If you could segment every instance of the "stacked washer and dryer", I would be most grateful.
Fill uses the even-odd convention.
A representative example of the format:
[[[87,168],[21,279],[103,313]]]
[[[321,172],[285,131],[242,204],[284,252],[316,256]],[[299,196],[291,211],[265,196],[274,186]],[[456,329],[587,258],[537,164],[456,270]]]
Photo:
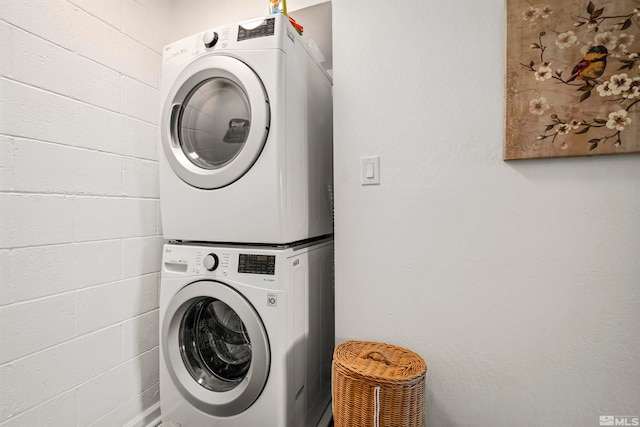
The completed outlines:
[[[163,426],[314,427],[327,415],[331,394],[331,361],[334,342],[333,289],[332,154],[332,107],[331,80],[321,65],[316,62],[286,16],[274,16],[212,29],[164,47],[161,84],[162,103],[161,121],[160,196],[163,234],[168,243],[164,246],[160,290],[160,389]]]

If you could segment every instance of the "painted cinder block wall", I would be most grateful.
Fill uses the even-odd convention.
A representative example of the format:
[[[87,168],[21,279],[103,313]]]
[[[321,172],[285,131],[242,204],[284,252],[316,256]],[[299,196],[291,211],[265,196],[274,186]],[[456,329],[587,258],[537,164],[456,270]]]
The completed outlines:
[[[158,275],[162,242],[159,216],[157,164],[158,81],[169,1],[148,0],[83,0],[21,1],[0,1],[0,426],[123,426],[158,403]]]

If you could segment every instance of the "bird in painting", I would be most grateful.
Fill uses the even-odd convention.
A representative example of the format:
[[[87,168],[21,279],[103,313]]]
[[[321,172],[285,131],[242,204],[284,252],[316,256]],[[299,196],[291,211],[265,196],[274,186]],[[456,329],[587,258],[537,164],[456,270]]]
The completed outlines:
[[[584,56],[582,60],[572,69],[571,77],[566,81],[568,83],[578,78],[586,81],[591,80],[595,80],[603,74],[606,66],[606,59],[608,55],[608,51],[606,47],[599,45],[590,48]]]

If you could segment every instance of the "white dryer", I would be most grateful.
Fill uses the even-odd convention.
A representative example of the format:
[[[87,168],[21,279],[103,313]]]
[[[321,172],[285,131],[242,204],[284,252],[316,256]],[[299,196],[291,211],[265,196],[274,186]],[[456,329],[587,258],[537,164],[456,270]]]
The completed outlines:
[[[334,341],[333,288],[333,240],[325,240],[311,245],[276,249],[263,247],[219,246],[168,244],[164,246],[160,293],[160,382],[162,427],[192,426],[267,427],[316,427],[324,411],[328,410],[331,396],[331,364]]]
[[[332,84],[327,72],[311,57],[306,45],[284,15],[270,17],[209,30],[170,44],[164,48],[160,89],[162,102],[160,126],[161,151],[160,164],[160,196],[163,236],[169,240],[272,244],[285,244],[331,234],[333,230],[332,208]]]

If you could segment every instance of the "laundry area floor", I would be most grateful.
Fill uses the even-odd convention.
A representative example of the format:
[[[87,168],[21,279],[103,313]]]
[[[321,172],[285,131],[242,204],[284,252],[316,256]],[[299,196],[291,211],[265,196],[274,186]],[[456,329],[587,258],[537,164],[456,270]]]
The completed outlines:
[[[333,427],[334,425],[334,423],[332,419],[326,427]],[[157,425],[159,426],[155,426],[158,427],[163,427],[162,424]]]

